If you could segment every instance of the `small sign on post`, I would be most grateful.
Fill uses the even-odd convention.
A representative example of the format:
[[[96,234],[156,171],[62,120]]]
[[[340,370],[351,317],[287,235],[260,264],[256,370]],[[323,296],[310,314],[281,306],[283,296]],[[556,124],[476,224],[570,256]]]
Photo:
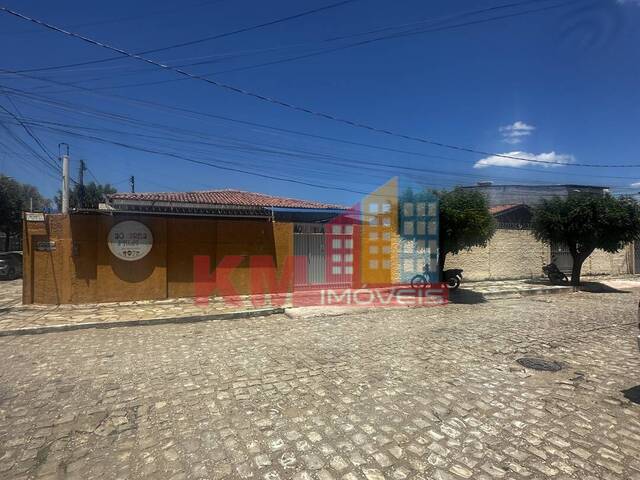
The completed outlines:
[[[25,212],[25,220],[29,222],[44,222],[45,218],[44,217],[44,213],[42,212]]]

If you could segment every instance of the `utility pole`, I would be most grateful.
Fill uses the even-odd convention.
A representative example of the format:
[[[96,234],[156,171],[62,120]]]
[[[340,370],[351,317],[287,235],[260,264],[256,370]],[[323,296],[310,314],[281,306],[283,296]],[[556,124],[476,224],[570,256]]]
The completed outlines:
[[[135,193],[135,177],[132,175],[129,180],[130,180],[130,185],[131,193]]]
[[[83,181],[84,175],[84,173],[87,169],[86,165],[84,160],[80,159],[82,160],[79,160],[79,170],[78,181],[79,185],[83,186],[84,185]]]
[[[84,173],[87,169],[85,162],[82,158],[79,162],[78,185],[78,203],[79,203],[78,207],[80,208],[84,207],[85,192],[84,185]]]
[[[67,149],[65,154],[61,155],[62,159],[62,206],[62,214],[68,214],[69,208],[69,145],[65,143],[61,143],[59,146],[59,151],[61,151],[63,146]]]

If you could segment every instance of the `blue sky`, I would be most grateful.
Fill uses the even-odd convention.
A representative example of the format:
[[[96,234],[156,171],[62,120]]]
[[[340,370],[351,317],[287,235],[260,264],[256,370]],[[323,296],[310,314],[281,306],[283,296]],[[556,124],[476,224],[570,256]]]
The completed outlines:
[[[415,186],[443,188],[489,179],[497,183],[581,183],[611,186],[616,192],[640,192],[640,168],[589,168],[571,164],[638,164],[640,109],[640,1],[562,1],[515,2],[492,0],[463,2],[358,0],[270,26],[146,56],[173,65],[207,62],[182,68],[256,93],[398,133],[487,152],[549,162],[544,164],[458,151],[365,130],[286,109],[128,59],[14,75],[5,71],[29,70],[113,57],[113,53],[0,13],[0,38],[3,42],[0,105],[28,123],[30,130],[55,157],[60,141],[70,144],[74,177],[81,157],[91,169],[86,178],[114,184],[120,190],[128,190],[128,176],[135,175],[137,191],[197,190],[231,188],[350,204],[395,174]],[[332,4],[338,0],[307,1],[193,0],[182,2],[52,2],[15,0],[6,5],[25,14],[135,53],[242,29]],[[48,197],[60,187],[54,171],[40,158],[42,150],[8,112],[0,111],[0,172],[37,186]],[[362,45],[331,50],[385,35],[392,37]]]

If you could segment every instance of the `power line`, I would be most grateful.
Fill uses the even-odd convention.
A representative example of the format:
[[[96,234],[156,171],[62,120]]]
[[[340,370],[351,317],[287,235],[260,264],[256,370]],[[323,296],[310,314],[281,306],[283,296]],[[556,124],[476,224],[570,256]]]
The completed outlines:
[[[276,65],[336,52],[385,40],[394,39],[454,29],[481,24],[524,15],[532,13],[541,12],[561,7],[581,0],[570,0],[556,5],[535,9],[492,17],[478,20],[421,30],[417,29],[387,35],[375,38],[317,51],[261,63],[208,73],[203,76],[210,76],[243,71],[268,66]],[[489,8],[484,10],[492,10],[496,8],[505,8],[505,6]],[[179,79],[166,80],[163,82],[175,81],[179,81]],[[530,2],[520,2],[519,4],[532,3]],[[534,2],[541,1],[546,0],[534,0]],[[142,84],[138,84],[137,86],[142,86]],[[121,88],[121,86],[115,88]]]
[[[179,43],[164,47],[152,49],[140,52],[136,55],[144,55],[202,43],[223,38],[242,33],[270,26],[314,14],[323,11],[339,7],[349,3],[352,3],[359,0],[343,0],[339,2],[309,10],[296,14],[255,25],[191,41]],[[53,70],[64,68],[88,65],[108,62],[122,59],[122,57],[111,57],[109,58],[96,60],[61,66],[46,67],[34,69],[22,70],[21,73],[28,73],[40,71]]]
[[[29,128],[26,124],[25,124],[12,112],[2,105],[0,105],[0,108],[14,118],[18,123],[25,131],[36,143],[44,152],[50,159],[50,163],[45,157],[40,157],[45,164],[52,168],[56,171],[59,171],[59,167],[55,163],[55,161],[51,155],[46,148],[33,132]]]
[[[15,142],[25,150],[29,152],[34,158],[40,161],[49,168],[53,168],[47,161],[47,159],[37,152],[33,148],[10,129],[2,123],[0,125]],[[55,173],[59,174],[60,172],[56,169],[54,169]],[[43,171],[49,173],[49,170],[45,170]]]
[[[44,169],[36,163],[31,161],[32,158],[42,161],[41,157],[28,148],[28,144],[20,143],[21,140],[3,124],[0,124],[0,127],[5,130],[14,141],[21,147],[29,153],[26,156],[10,148],[4,143],[0,142],[0,145],[5,152],[5,153],[13,155],[22,159],[25,165],[28,165],[33,168],[35,173],[43,173],[58,181],[59,179],[58,175],[54,175],[50,170]]]
[[[98,132],[137,137],[145,139],[160,140],[167,140],[173,142],[187,143],[192,146],[198,144],[235,151],[254,153],[263,153],[291,158],[295,158],[348,168],[355,169],[362,173],[361,167],[368,167],[367,175],[371,176],[369,172],[374,170],[387,172],[390,168],[394,172],[401,171],[408,172],[414,175],[419,174],[425,174],[469,178],[477,180],[484,177],[484,175],[436,170],[422,167],[417,168],[381,162],[359,160],[321,153],[316,153],[298,149],[283,150],[278,147],[262,146],[258,144],[242,145],[213,143],[206,141],[168,137],[164,135],[149,135],[134,132],[67,124],[42,120],[22,118],[23,123],[39,128],[50,129],[54,127],[93,132]],[[499,180],[502,178],[494,175],[492,179]],[[233,140],[233,137],[224,137]],[[547,182],[534,182],[538,184]]]
[[[237,72],[304,59],[385,40],[455,29],[523,15],[557,8],[581,0],[570,0],[556,5],[478,20],[428,29],[413,29],[405,32],[401,32],[336,47],[256,64],[244,66],[202,74],[202,78],[221,74]],[[448,18],[461,18],[498,9],[509,8],[525,4],[544,2],[550,0],[526,0],[526,1],[502,5],[463,13],[451,16]],[[113,86],[99,87],[106,90],[120,88],[125,88],[158,85],[189,80],[189,78],[181,78],[132,83]],[[374,33],[385,28],[367,32],[330,38],[322,42],[329,42],[366,34]],[[219,60],[174,65],[175,69],[189,66],[195,66],[219,62]],[[70,83],[75,85],[92,81],[109,79],[113,76],[102,76]],[[124,75],[136,74],[145,70],[138,70]],[[37,71],[37,69],[18,71],[23,72]],[[426,23],[426,19],[417,23]],[[66,93],[57,91],[52,93]]]
[[[287,109],[304,113],[354,127],[386,135],[454,150],[521,161],[525,161],[529,163],[552,164],[557,165],[557,162],[527,158],[503,154],[494,153],[462,146],[437,141],[396,132],[386,129],[375,127],[361,122],[340,117],[291,103],[198,75],[147,58],[73,32],[68,31],[38,19],[36,19],[2,6],[0,10],[21,19],[105,49],[116,52],[127,57],[155,66],[164,70],[172,71],[189,78],[202,81],[220,88],[282,107]],[[640,168],[640,164],[628,165],[612,165],[577,163],[572,163],[573,166],[597,168]]]
[[[222,169],[234,171],[265,178],[288,182],[303,184],[310,186],[318,186],[318,188],[334,188],[315,183],[305,182],[285,177],[262,174],[254,170],[249,171],[232,167],[238,162],[219,160],[214,164],[171,152],[168,152],[143,146],[134,145],[120,141],[116,141],[93,135],[83,134],[68,130],[68,128],[86,128],[88,127],[62,126],[67,128],[47,127],[43,127],[50,130],[104,143],[108,143],[125,148],[130,149],[167,156],[190,162]],[[404,170],[411,172],[413,179],[421,178],[415,174],[422,173],[431,173],[442,174],[444,173],[427,169],[416,169],[408,167],[399,167],[395,165],[383,164],[374,162],[373,165],[383,167]],[[344,162],[337,162],[314,157],[316,161],[322,161],[323,163],[336,164],[341,166],[345,166]],[[356,168],[353,163],[366,164],[371,168],[368,162],[359,162],[348,159],[347,167],[352,168]],[[372,177],[376,177],[369,172],[362,172],[365,176]],[[473,176],[468,174],[451,174],[456,177],[463,176]],[[352,189],[336,188],[340,190],[359,192]],[[220,163],[231,165],[231,168],[219,165]],[[138,136],[147,137],[146,135],[132,134]],[[88,130],[96,130],[89,127]],[[56,125],[52,122],[44,122],[49,123]],[[210,158],[209,154],[206,158]]]
[[[253,141],[247,144],[244,139],[235,139],[226,135],[222,137],[212,137],[242,142],[238,144],[224,144],[199,140],[175,138],[173,134],[183,132],[191,136],[208,138],[211,136],[196,132],[168,127],[148,122],[141,122],[134,119],[126,118],[137,125],[163,129],[162,135],[148,135],[130,131],[123,131],[101,128],[96,128],[85,126],[64,124],[42,120],[27,119],[23,118],[22,121],[37,127],[47,128],[50,126],[94,132],[112,133],[118,135],[134,136],[156,140],[165,140],[190,144],[193,151],[193,145],[198,144],[235,151],[254,153],[263,153],[291,158],[298,158],[324,164],[332,164],[348,168],[361,169],[360,166],[367,167],[369,171],[373,170],[388,169],[406,171],[415,174],[425,173],[446,176],[474,178],[475,179],[486,178],[485,175],[442,171],[420,167],[416,168],[372,161],[365,161],[337,156],[333,154],[311,152],[298,149],[275,147],[269,145],[263,146]],[[75,113],[82,113],[80,109],[74,108]],[[438,157],[449,160],[456,160],[448,157]],[[167,135],[164,130],[170,131],[172,135]],[[501,179],[494,175],[492,179]]]
[[[138,104],[148,108],[153,107],[166,110],[192,114],[208,118],[218,119],[238,124],[267,129],[273,131],[348,145],[368,148],[387,152],[404,154],[422,158],[438,159],[447,161],[466,162],[466,160],[419,152],[352,141],[271,126],[259,123],[193,110],[112,94],[98,93],[102,95]],[[78,113],[86,113],[86,107],[79,106],[56,100],[49,99],[40,95],[36,95],[17,89],[5,87],[17,95],[54,105]],[[192,135],[209,137],[209,135],[154,123],[138,121],[134,118],[118,115],[101,113],[102,117],[106,115],[109,120],[133,122],[137,125],[150,125],[155,128],[165,129],[172,134],[181,131]],[[495,168],[523,171],[530,171],[545,174],[554,174],[554,172],[514,166],[502,165]],[[592,175],[581,173],[579,176],[599,178],[628,179],[628,176],[612,176]],[[24,74],[19,75],[25,77],[59,84],[60,82]],[[82,87],[75,87],[81,91],[87,90]],[[565,164],[562,166],[571,166],[571,164]],[[471,163],[476,162],[472,159]],[[496,178],[493,174],[492,178]]]
[[[224,0],[207,0],[198,2],[192,5],[182,5],[178,8],[165,9],[153,11],[147,11],[143,14],[114,18],[105,20],[101,20],[70,25],[64,28],[81,28],[90,26],[94,26],[125,22],[140,19],[147,19],[154,16],[164,15],[166,14],[185,10],[185,7],[194,8],[213,3],[218,3]],[[0,33],[4,35],[18,35],[20,34],[35,33],[31,30],[22,30],[24,31],[4,32]]]
[[[497,10],[511,8],[527,4],[546,2],[551,0],[525,0],[523,1],[463,12],[457,14],[425,19],[415,22],[385,27],[358,33],[331,37],[320,41],[298,44],[293,46],[301,46],[319,43],[326,43],[395,29],[408,26],[432,24],[439,20],[454,20]],[[204,75],[206,76],[249,69],[262,66],[291,61],[296,59],[308,57],[387,39],[455,28],[475,24],[475,21],[463,24],[451,25],[429,30],[422,30],[415,28],[407,31],[368,40],[335,48],[275,61],[218,72],[214,72]],[[48,70],[55,70],[91,64],[105,60],[93,60],[86,62],[24,70],[18,71],[24,73]],[[219,62],[221,59],[211,60],[177,65],[173,67],[180,67],[195,66]],[[168,80],[156,82],[133,84],[124,86],[139,86],[178,81],[183,79],[177,80]],[[143,54],[161,51],[177,47],[175,45],[138,53]],[[92,79],[80,81],[74,83],[83,83],[87,81],[101,80],[111,77],[98,77]],[[488,19],[480,20],[479,23],[504,18],[502,17],[493,17]],[[539,10],[535,10],[517,13],[516,15],[531,13]],[[243,55],[231,55],[226,58],[236,58]],[[284,46],[275,49],[292,48],[292,46]],[[109,60],[121,59],[123,57],[113,57]],[[128,74],[137,73],[145,70],[137,70]],[[196,43],[208,40],[206,39],[197,40]],[[555,8],[564,4],[560,4],[549,8]],[[118,86],[109,88],[119,88],[123,86]],[[275,50],[272,48],[265,51]]]

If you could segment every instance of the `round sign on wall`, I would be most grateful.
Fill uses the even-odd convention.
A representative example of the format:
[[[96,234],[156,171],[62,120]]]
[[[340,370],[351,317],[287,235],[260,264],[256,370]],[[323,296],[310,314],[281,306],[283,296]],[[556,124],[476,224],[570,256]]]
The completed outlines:
[[[133,261],[138,260],[144,257],[151,251],[153,243],[153,235],[149,228],[145,225],[137,221],[123,221],[113,226],[110,231],[108,237],[108,245],[110,250],[117,258],[128,261]]]

